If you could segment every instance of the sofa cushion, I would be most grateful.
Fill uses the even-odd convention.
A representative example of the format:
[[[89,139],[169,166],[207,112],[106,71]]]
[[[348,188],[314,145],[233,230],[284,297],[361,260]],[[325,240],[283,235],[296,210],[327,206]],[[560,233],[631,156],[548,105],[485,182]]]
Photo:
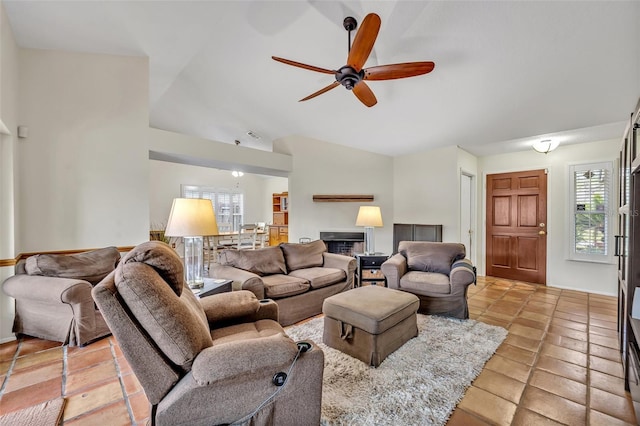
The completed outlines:
[[[451,288],[449,276],[440,273],[416,271],[410,271],[400,278],[400,288],[403,290],[408,290],[420,294],[451,294]]]
[[[144,263],[152,267],[177,295],[180,295],[184,287],[184,270],[182,262],[176,252],[166,243],[159,241],[149,241],[140,244],[123,256],[121,263]]]
[[[310,283],[305,279],[293,276],[280,274],[276,274],[274,275],[269,275],[262,278],[264,283],[265,297],[274,299],[292,296],[306,292],[310,289]]]
[[[260,276],[275,274],[287,274],[284,256],[282,250],[276,246],[253,250],[225,250],[221,252],[218,262],[222,265],[235,267],[241,269],[254,273]]]
[[[463,244],[455,243],[425,242],[415,242],[401,241],[399,245],[399,252],[406,257],[408,268],[411,270],[441,273],[448,275],[450,272],[451,266],[454,261],[465,258],[465,248]]]
[[[305,279],[309,282],[312,289],[316,289],[328,286],[346,280],[346,272],[343,270],[334,268],[318,267],[309,268],[301,269],[290,272],[289,276]]]
[[[281,243],[279,246],[284,253],[287,268],[289,272],[305,268],[318,267],[323,265],[323,253],[327,251],[324,241],[320,240],[317,240],[309,243]]]
[[[28,275],[37,275],[53,277],[80,279],[85,280],[94,285],[98,283],[112,271],[114,270],[120,260],[120,253],[116,247],[107,247],[105,248],[70,255],[58,254],[38,254],[27,258],[25,264],[25,270]]]

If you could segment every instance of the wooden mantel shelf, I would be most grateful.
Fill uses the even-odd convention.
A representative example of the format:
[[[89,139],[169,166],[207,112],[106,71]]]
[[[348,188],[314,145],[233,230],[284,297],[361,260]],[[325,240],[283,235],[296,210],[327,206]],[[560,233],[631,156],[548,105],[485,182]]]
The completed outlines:
[[[313,201],[316,202],[371,202],[375,199],[373,195],[337,195],[334,194],[330,195],[313,195]]]

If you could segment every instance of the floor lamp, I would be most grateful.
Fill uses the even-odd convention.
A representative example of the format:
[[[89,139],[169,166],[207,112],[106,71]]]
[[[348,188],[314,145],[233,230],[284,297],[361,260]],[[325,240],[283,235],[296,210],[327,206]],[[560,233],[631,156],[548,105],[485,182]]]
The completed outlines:
[[[199,199],[175,198],[173,202],[166,229],[164,235],[184,238],[184,266],[185,280],[190,288],[202,288],[204,283],[203,270],[203,236],[215,235],[219,233],[211,199]]]
[[[363,226],[365,231],[365,254],[370,255],[375,253],[374,231],[374,227],[382,227],[383,225],[380,207],[374,206],[360,206],[359,212],[356,221],[356,226]]]

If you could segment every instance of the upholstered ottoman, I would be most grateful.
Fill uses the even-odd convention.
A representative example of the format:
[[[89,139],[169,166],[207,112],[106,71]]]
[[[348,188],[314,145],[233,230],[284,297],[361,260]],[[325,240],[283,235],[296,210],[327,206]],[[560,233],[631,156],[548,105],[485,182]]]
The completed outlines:
[[[323,303],[324,323],[323,341],[327,345],[354,357],[377,368],[386,357],[418,334],[416,318],[416,313],[419,306],[419,301],[418,297],[410,293],[378,286],[366,286],[357,288],[328,297]]]

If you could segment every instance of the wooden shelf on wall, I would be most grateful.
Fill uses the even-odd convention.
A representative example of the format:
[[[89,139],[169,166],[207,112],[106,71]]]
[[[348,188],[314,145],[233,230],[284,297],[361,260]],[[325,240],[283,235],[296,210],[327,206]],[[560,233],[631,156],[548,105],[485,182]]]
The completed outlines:
[[[329,195],[313,195],[313,201],[316,202],[371,202],[375,199],[373,195],[340,195],[333,194]]]

